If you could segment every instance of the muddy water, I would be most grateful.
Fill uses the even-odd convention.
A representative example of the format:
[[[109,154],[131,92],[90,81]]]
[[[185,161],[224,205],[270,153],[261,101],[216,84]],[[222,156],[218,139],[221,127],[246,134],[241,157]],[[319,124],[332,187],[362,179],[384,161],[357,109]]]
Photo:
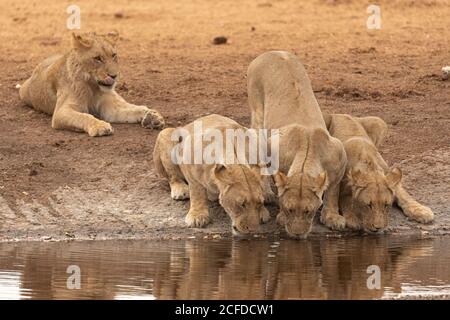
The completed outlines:
[[[447,297],[450,293],[450,238],[422,240],[382,237],[364,237],[362,238],[310,240],[306,241],[278,240],[245,240],[148,242],[142,241],[75,242],[67,243],[0,243],[0,299],[178,299],[341,299]],[[67,282],[69,275],[66,270],[73,264],[80,268],[80,289],[67,289]],[[380,289],[375,288],[369,289],[367,285],[368,269],[371,265],[379,266],[380,270]],[[76,285],[75,278],[70,278],[69,285]],[[376,286],[376,280],[372,277],[369,283]]]

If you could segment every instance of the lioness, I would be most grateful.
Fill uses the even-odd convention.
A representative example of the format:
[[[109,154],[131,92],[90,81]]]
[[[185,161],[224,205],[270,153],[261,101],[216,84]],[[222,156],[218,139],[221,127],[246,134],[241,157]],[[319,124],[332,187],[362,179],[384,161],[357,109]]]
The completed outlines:
[[[196,156],[195,153],[201,153],[201,159],[214,142],[203,144],[199,151],[195,146],[197,138],[201,141],[213,130],[219,130],[224,138],[226,129],[246,129],[231,119],[215,114],[200,118],[182,128],[188,134],[183,137],[180,128],[167,128],[160,132],[157,138],[153,154],[153,159],[157,173],[168,180],[171,190],[171,197],[176,200],[190,199],[190,208],[185,220],[189,227],[204,227],[209,221],[208,200],[218,200],[221,205],[230,217],[232,221],[232,232],[236,235],[258,231],[260,222],[266,222],[270,217],[268,212],[264,205],[265,187],[258,168],[244,164],[231,164],[207,163],[192,164]],[[195,123],[201,123],[204,136],[195,131]],[[238,163],[236,154],[234,149],[232,156],[234,163]],[[192,159],[190,163],[182,162],[186,155]],[[222,142],[223,154],[227,152],[226,147]]]
[[[52,115],[52,128],[57,129],[66,129],[86,132],[91,136],[101,136],[113,134],[113,129],[109,122],[116,123],[141,123],[142,127],[158,129],[164,127],[164,121],[161,115],[156,111],[143,106],[139,106],[128,103],[114,90],[119,74],[119,64],[116,51],[117,33],[111,33],[104,35],[97,35],[93,33],[72,33],[72,48],[65,54],[52,56],[38,65],[31,76],[20,88],[20,97],[25,103],[42,112]],[[92,115],[104,120],[100,120]]]
[[[345,218],[339,214],[338,202],[339,196],[339,183],[345,171],[346,161],[345,151],[341,142],[329,135],[319,106],[315,98],[309,79],[303,66],[299,59],[291,53],[280,51],[273,51],[264,53],[251,62],[247,72],[249,105],[251,110],[251,128],[279,129],[279,172],[273,176],[278,190],[280,203],[280,212],[277,217],[280,224],[284,224],[288,234],[295,237],[306,237],[311,228],[315,214],[322,204],[322,197],[324,194],[324,206],[321,213],[321,222],[332,229],[341,230],[345,228]]]
[[[342,141],[348,158],[346,173],[341,183],[340,196],[340,209],[346,220],[347,227],[351,229],[362,229],[368,232],[376,232],[387,227],[389,219],[389,211],[395,201],[401,208],[406,216],[422,223],[432,222],[434,216],[431,209],[420,204],[412,198],[401,185],[402,174],[399,168],[389,168],[377,149],[381,144],[387,132],[387,124],[381,119],[377,117],[367,117],[359,118],[344,114],[323,114],[330,134]]]

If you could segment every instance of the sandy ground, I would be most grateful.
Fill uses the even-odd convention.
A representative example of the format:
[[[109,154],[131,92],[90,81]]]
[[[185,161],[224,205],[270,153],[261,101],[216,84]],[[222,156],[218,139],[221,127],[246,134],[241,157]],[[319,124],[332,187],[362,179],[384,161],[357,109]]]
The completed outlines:
[[[251,60],[264,51],[276,49],[293,51],[304,61],[322,110],[329,112],[381,116],[390,126],[390,134],[381,151],[390,164],[400,166],[404,172],[407,189],[419,200],[432,208],[437,216],[434,224],[423,226],[407,221],[398,210],[393,210],[390,233],[444,234],[450,232],[450,118],[449,81],[441,81],[440,69],[449,63],[450,0],[381,1],[382,30],[368,30],[366,26],[368,1],[326,0],[302,1],[294,0],[222,1],[110,1],[76,1],[81,8],[81,31],[105,32],[116,28],[121,34],[119,53],[122,66],[122,80],[117,90],[130,102],[147,105],[160,110],[170,126],[185,124],[204,114],[217,113],[229,116],[246,125],[250,124],[247,105],[245,71]],[[213,223],[206,229],[187,229],[183,222],[189,203],[171,201],[167,184],[154,175],[151,155],[157,132],[144,129],[137,125],[115,125],[113,137],[91,138],[84,134],[50,129],[50,117],[34,111],[20,103],[15,85],[24,81],[37,63],[49,55],[66,50],[70,34],[66,27],[68,2],[26,0],[18,2],[1,0],[0,60],[0,240],[143,238],[181,238],[229,233],[229,220],[217,204],[212,209]],[[229,44],[212,45],[215,36],[228,36]],[[314,229],[313,236],[329,231],[318,225]],[[264,230],[271,233],[277,227],[271,222]]]

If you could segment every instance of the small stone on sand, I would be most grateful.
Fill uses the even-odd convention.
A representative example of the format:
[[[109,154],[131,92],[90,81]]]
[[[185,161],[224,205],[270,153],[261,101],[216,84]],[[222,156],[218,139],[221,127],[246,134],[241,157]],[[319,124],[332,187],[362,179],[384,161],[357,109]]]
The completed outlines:
[[[220,37],[215,37],[213,40],[213,44],[216,45],[226,44],[228,39],[227,38],[223,36],[218,36]]]

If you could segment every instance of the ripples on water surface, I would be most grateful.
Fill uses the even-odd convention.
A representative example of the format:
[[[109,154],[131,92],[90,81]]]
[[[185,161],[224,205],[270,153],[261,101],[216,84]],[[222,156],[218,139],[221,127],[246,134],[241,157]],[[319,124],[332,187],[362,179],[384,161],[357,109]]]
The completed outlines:
[[[444,297],[450,294],[450,238],[422,240],[382,237],[364,237],[362,238],[310,240],[306,241],[281,240],[235,241],[229,240],[211,241],[110,241],[55,243],[0,243],[0,299],[257,299],[348,299]],[[78,265],[81,270],[81,290],[68,290],[66,283],[68,276],[66,272],[69,265]],[[381,271],[381,290],[368,290],[366,283],[368,276],[367,267],[371,265],[378,265]]]

